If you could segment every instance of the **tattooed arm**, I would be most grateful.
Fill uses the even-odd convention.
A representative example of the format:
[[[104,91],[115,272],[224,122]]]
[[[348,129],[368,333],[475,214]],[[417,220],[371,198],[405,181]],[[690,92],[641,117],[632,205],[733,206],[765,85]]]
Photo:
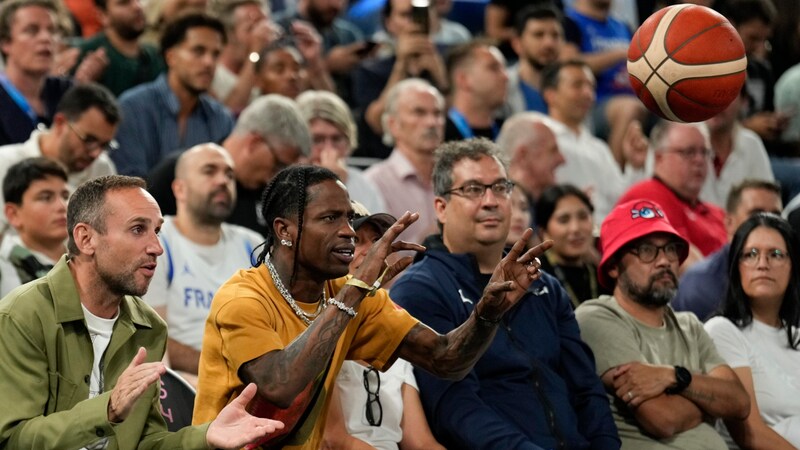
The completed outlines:
[[[750,410],[749,397],[747,393],[731,368],[725,364],[716,367],[706,375],[693,375],[691,384],[680,394],[695,403],[698,407],[711,416],[726,419],[745,419],[748,415]]]
[[[535,259],[552,246],[552,241],[547,241],[521,254],[533,231],[529,228],[496,267],[479,303],[465,322],[445,335],[440,335],[425,325],[419,324],[410,330],[401,344],[398,356],[440,377],[457,380],[464,378],[491,343],[501,317],[522,298],[532,282],[540,277],[539,264]]]
[[[324,309],[308,328],[283,349],[271,351],[241,365],[238,375],[244,383],[256,383],[260,395],[277,406],[285,408],[292,404],[296,397],[308,387],[327,365],[339,339],[349,323],[351,317],[338,307],[332,306]],[[423,246],[402,242],[395,242],[396,237],[419,217],[417,213],[412,214],[407,212],[397,220],[371,248],[354,277],[369,285],[378,279],[386,265],[384,261],[389,254],[398,250],[424,250]],[[361,302],[367,293],[366,289],[345,285],[335,296],[336,300],[357,311]],[[388,268],[383,280],[385,282],[412,262],[410,257],[404,257]],[[307,280],[296,280],[296,282],[307,282]],[[338,220],[348,220],[345,216]]]

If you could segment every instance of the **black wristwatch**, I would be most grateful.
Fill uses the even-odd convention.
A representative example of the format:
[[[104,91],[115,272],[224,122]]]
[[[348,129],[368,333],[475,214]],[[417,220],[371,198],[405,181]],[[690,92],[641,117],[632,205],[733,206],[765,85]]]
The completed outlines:
[[[680,366],[674,366],[675,373],[676,379],[676,384],[666,389],[665,392],[666,394],[671,395],[679,394],[687,388],[690,384],[692,380],[692,375],[690,371],[684,367]]]

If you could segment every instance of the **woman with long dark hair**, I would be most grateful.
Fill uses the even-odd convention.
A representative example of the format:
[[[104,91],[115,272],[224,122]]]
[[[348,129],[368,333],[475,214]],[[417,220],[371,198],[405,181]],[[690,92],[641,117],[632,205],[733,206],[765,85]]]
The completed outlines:
[[[564,184],[550,187],[544,190],[536,204],[534,217],[541,240],[552,239],[555,245],[542,258],[542,269],[550,274],[556,276],[572,300],[573,307],[577,307],[583,301],[596,298],[601,294],[611,294],[599,285],[597,281],[596,254],[594,244],[593,230],[594,226],[593,217],[594,208],[589,198],[584,192],[572,185]]]
[[[795,233],[784,219],[770,213],[758,213],[743,223],[733,237],[729,259],[729,287],[719,315],[709,320],[705,326],[721,355],[734,370],[751,397],[751,412],[746,420],[730,420],[725,422],[729,436],[743,449],[792,449],[800,447],[800,360],[798,324],[800,320],[800,263],[797,259],[800,249]]]

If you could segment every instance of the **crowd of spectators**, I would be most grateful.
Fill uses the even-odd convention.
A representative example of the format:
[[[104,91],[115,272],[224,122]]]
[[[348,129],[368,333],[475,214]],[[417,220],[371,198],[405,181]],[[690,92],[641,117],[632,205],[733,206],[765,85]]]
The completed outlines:
[[[303,436],[325,448],[359,448],[347,434],[369,441],[372,427],[380,427],[372,384],[394,393],[381,448],[619,448],[722,448],[723,442],[745,448],[792,448],[800,445],[797,403],[778,401],[774,385],[779,378],[800,387],[798,340],[800,299],[794,278],[800,264],[797,241],[800,223],[800,9],[792,0],[691,0],[726,15],[742,39],[748,60],[746,84],[728,108],[704,122],[688,124],[660,120],[645,108],[630,88],[625,61],[632,34],[649,14],[678,0],[487,0],[477,20],[467,1],[373,0],[0,0],[0,296],[20,294],[16,287],[66,269],[61,255],[86,256],[65,244],[75,238],[68,219],[68,196],[85,183],[117,175],[142,178],[164,218],[150,291],[138,293],[167,323],[164,361],[194,385],[205,386],[203,362],[205,323],[217,293],[241,269],[263,266],[279,240],[294,282],[302,258],[291,241],[276,239],[267,206],[282,199],[272,180],[287,169],[311,165],[325,187],[333,176],[356,203],[355,257],[359,262],[398,217],[405,222],[398,239],[411,243],[387,259],[388,267],[407,264],[417,243],[426,246],[407,271],[389,276],[392,299],[443,337],[458,332],[475,316],[479,326],[500,328],[463,380],[441,379],[422,369],[409,339],[391,343],[415,361],[399,360],[392,376],[378,373],[395,361],[355,357],[342,368],[340,389],[326,398],[346,353],[339,347],[319,394],[304,404],[321,424],[287,426],[288,444],[303,448]],[[506,316],[486,317],[477,306],[492,288],[494,269],[511,249],[536,251],[540,274]],[[261,366],[226,384],[232,396],[242,393],[241,379],[264,380]],[[301,186],[304,205],[315,201],[311,180],[288,178],[283,186]],[[0,415],[0,448],[16,432]],[[133,178],[121,178],[123,189],[140,189]],[[779,288],[759,287],[758,272]],[[405,316],[392,330],[411,327],[413,320]],[[419,439],[405,436],[400,418]],[[536,341],[554,348],[531,351]],[[366,391],[353,396],[362,376]],[[531,419],[525,424],[514,417],[522,411]],[[210,421],[209,405],[198,406]]]

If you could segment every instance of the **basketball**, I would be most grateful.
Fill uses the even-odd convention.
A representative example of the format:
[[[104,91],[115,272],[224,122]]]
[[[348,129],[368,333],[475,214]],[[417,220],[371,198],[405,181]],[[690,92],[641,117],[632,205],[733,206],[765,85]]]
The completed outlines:
[[[709,8],[688,4],[682,4],[663,8],[651,15],[639,28],[633,36],[627,55],[627,67],[631,84],[638,97],[649,110],[666,119],[678,122],[697,122],[705,120],[724,110],[739,94],[745,80],[747,61],[743,44],[736,30],[725,17]]]

